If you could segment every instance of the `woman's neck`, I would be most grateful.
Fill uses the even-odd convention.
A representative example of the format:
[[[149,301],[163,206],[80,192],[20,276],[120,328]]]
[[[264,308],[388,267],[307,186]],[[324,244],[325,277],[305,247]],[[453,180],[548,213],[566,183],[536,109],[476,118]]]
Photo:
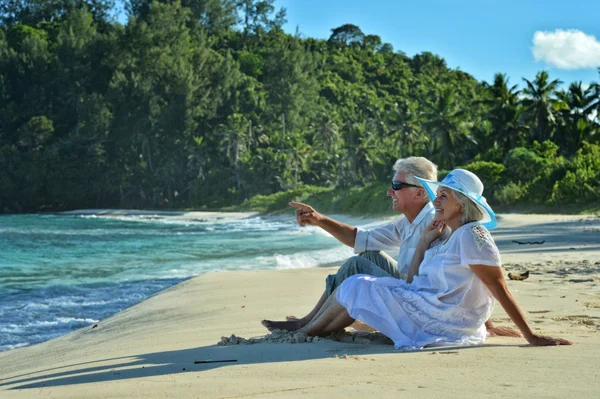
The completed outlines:
[[[457,219],[459,220],[451,220],[444,223],[452,230],[452,233],[465,224],[466,223],[463,223],[461,219]]]

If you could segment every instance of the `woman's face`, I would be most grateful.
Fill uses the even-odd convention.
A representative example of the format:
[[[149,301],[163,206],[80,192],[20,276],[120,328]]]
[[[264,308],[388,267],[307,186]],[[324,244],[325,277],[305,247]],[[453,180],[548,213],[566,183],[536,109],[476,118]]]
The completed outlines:
[[[436,209],[436,219],[440,220],[452,227],[454,224],[457,228],[461,223],[462,207],[456,199],[452,190],[440,186],[437,190],[437,196],[433,203]]]

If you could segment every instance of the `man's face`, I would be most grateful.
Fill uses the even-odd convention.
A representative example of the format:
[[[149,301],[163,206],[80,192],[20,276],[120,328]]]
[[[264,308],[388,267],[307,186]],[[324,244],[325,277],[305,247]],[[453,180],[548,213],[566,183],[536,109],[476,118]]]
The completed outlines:
[[[417,200],[417,192],[418,188],[414,187],[404,187],[399,190],[395,191],[390,187],[387,192],[387,195],[391,197],[393,201],[393,210],[399,212],[404,213],[408,205]],[[399,171],[394,174],[393,180],[405,183],[407,183],[406,179],[408,174],[405,172]]]

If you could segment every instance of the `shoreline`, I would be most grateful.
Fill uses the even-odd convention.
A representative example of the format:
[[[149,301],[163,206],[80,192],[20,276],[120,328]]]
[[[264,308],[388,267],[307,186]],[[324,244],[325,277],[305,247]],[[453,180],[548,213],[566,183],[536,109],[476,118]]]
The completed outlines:
[[[600,237],[600,215],[531,214],[501,213],[496,215],[498,219],[499,227],[491,232],[500,250],[504,264],[516,260],[553,260],[561,256],[571,259],[573,254],[582,250],[586,251],[600,243],[600,238],[594,238],[595,233]],[[218,220],[225,222],[232,219],[262,217],[295,223],[293,213],[287,214],[266,215],[256,212],[245,212],[161,211],[132,210],[92,209],[61,212],[60,214],[109,217],[136,216],[153,216],[166,217],[174,219],[188,219],[214,222]],[[388,222],[397,216],[361,217],[339,214],[328,215],[341,222],[356,226],[366,227]],[[545,241],[539,245],[526,243]],[[319,266],[327,266],[332,264],[326,263]],[[523,244],[515,244],[516,240]],[[547,252],[549,246],[553,247]]]
[[[163,211],[141,210],[107,209],[86,209],[58,212],[54,212],[54,214],[64,215],[113,217],[132,216],[157,216],[168,217],[174,219],[205,219],[213,221],[217,219],[251,218],[256,217],[268,218],[276,220],[285,220],[294,221],[294,213],[291,207],[289,214],[267,214],[251,211]],[[392,219],[397,216],[372,216],[363,217],[341,214],[332,214],[327,215],[345,223],[363,226],[367,226],[376,223],[381,223],[387,220]]]
[[[423,397],[505,396],[524,397],[594,397],[600,389],[600,381],[592,365],[600,363],[600,217],[549,215],[540,216],[501,215],[499,229],[493,231],[500,248],[506,271],[531,270],[530,279],[523,281],[508,281],[511,291],[523,309],[534,330],[571,339],[577,344],[571,347],[537,348],[527,346],[524,339],[491,337],[484,345],[473,347],[441,347],[412,352],[396,352],[391,345],[324,341],[313,343],[266,343],[226,346],[217,345],[221,337],[233,334],[247,338],[266,335],[266,331],[259,323],[261,319],[305,314],[322,292],[324,276],[335,271],[335,267],[265,271],[240,271],[208,273],[186,280],[92,326],[46,342],[0,353],[0,392],[7,397],[148,397],[171,396],[179,397],[302,396],[385,396],[401,394]],[[511,325],[500,306],[496,304],[492,320],[499,325]],[[233,362],[194,364],[206,360],[237,360]],[[541,242],[545,244],[517,244],[512,241]]]
[[[199,210],[185,208],[169,210],[159,209],[154,210],[150,209],[89,208],[66,210],[43,210],[26,212],[0,213],[0,215],[29,215],[42,214],[89,215],[93,214],[111,216],[157,215],[170,216],[178,216],[188,214],[208,215],[213,214],[236,214],[266,217],[277,217],[287,215],[284,208],[269,212],[256,211],[237,207],[228,207],[221,209]],[[498,214],[516,214],[534,216],[558,215],[569,216],[600,216],[600,207],[586,206],[575,204],[568,204],[564,206],[526,205],[503,206],[499,205],[492,206]],[[342,211],[333,213],[323,212],[329,216],[348,217],[359,219],[389,219],[398,216],[392,211],[371,213],[367,212],[362,215]]]

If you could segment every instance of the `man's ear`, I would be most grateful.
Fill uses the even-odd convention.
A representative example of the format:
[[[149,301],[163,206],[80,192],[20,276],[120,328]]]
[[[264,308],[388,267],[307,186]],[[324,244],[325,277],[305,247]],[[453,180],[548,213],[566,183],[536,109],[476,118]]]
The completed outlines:
[[[426,191],[423,187],[419,187],[417,191],[416,197],[420,199],[427,200],[425,201],[429,202],[429,198]]]

